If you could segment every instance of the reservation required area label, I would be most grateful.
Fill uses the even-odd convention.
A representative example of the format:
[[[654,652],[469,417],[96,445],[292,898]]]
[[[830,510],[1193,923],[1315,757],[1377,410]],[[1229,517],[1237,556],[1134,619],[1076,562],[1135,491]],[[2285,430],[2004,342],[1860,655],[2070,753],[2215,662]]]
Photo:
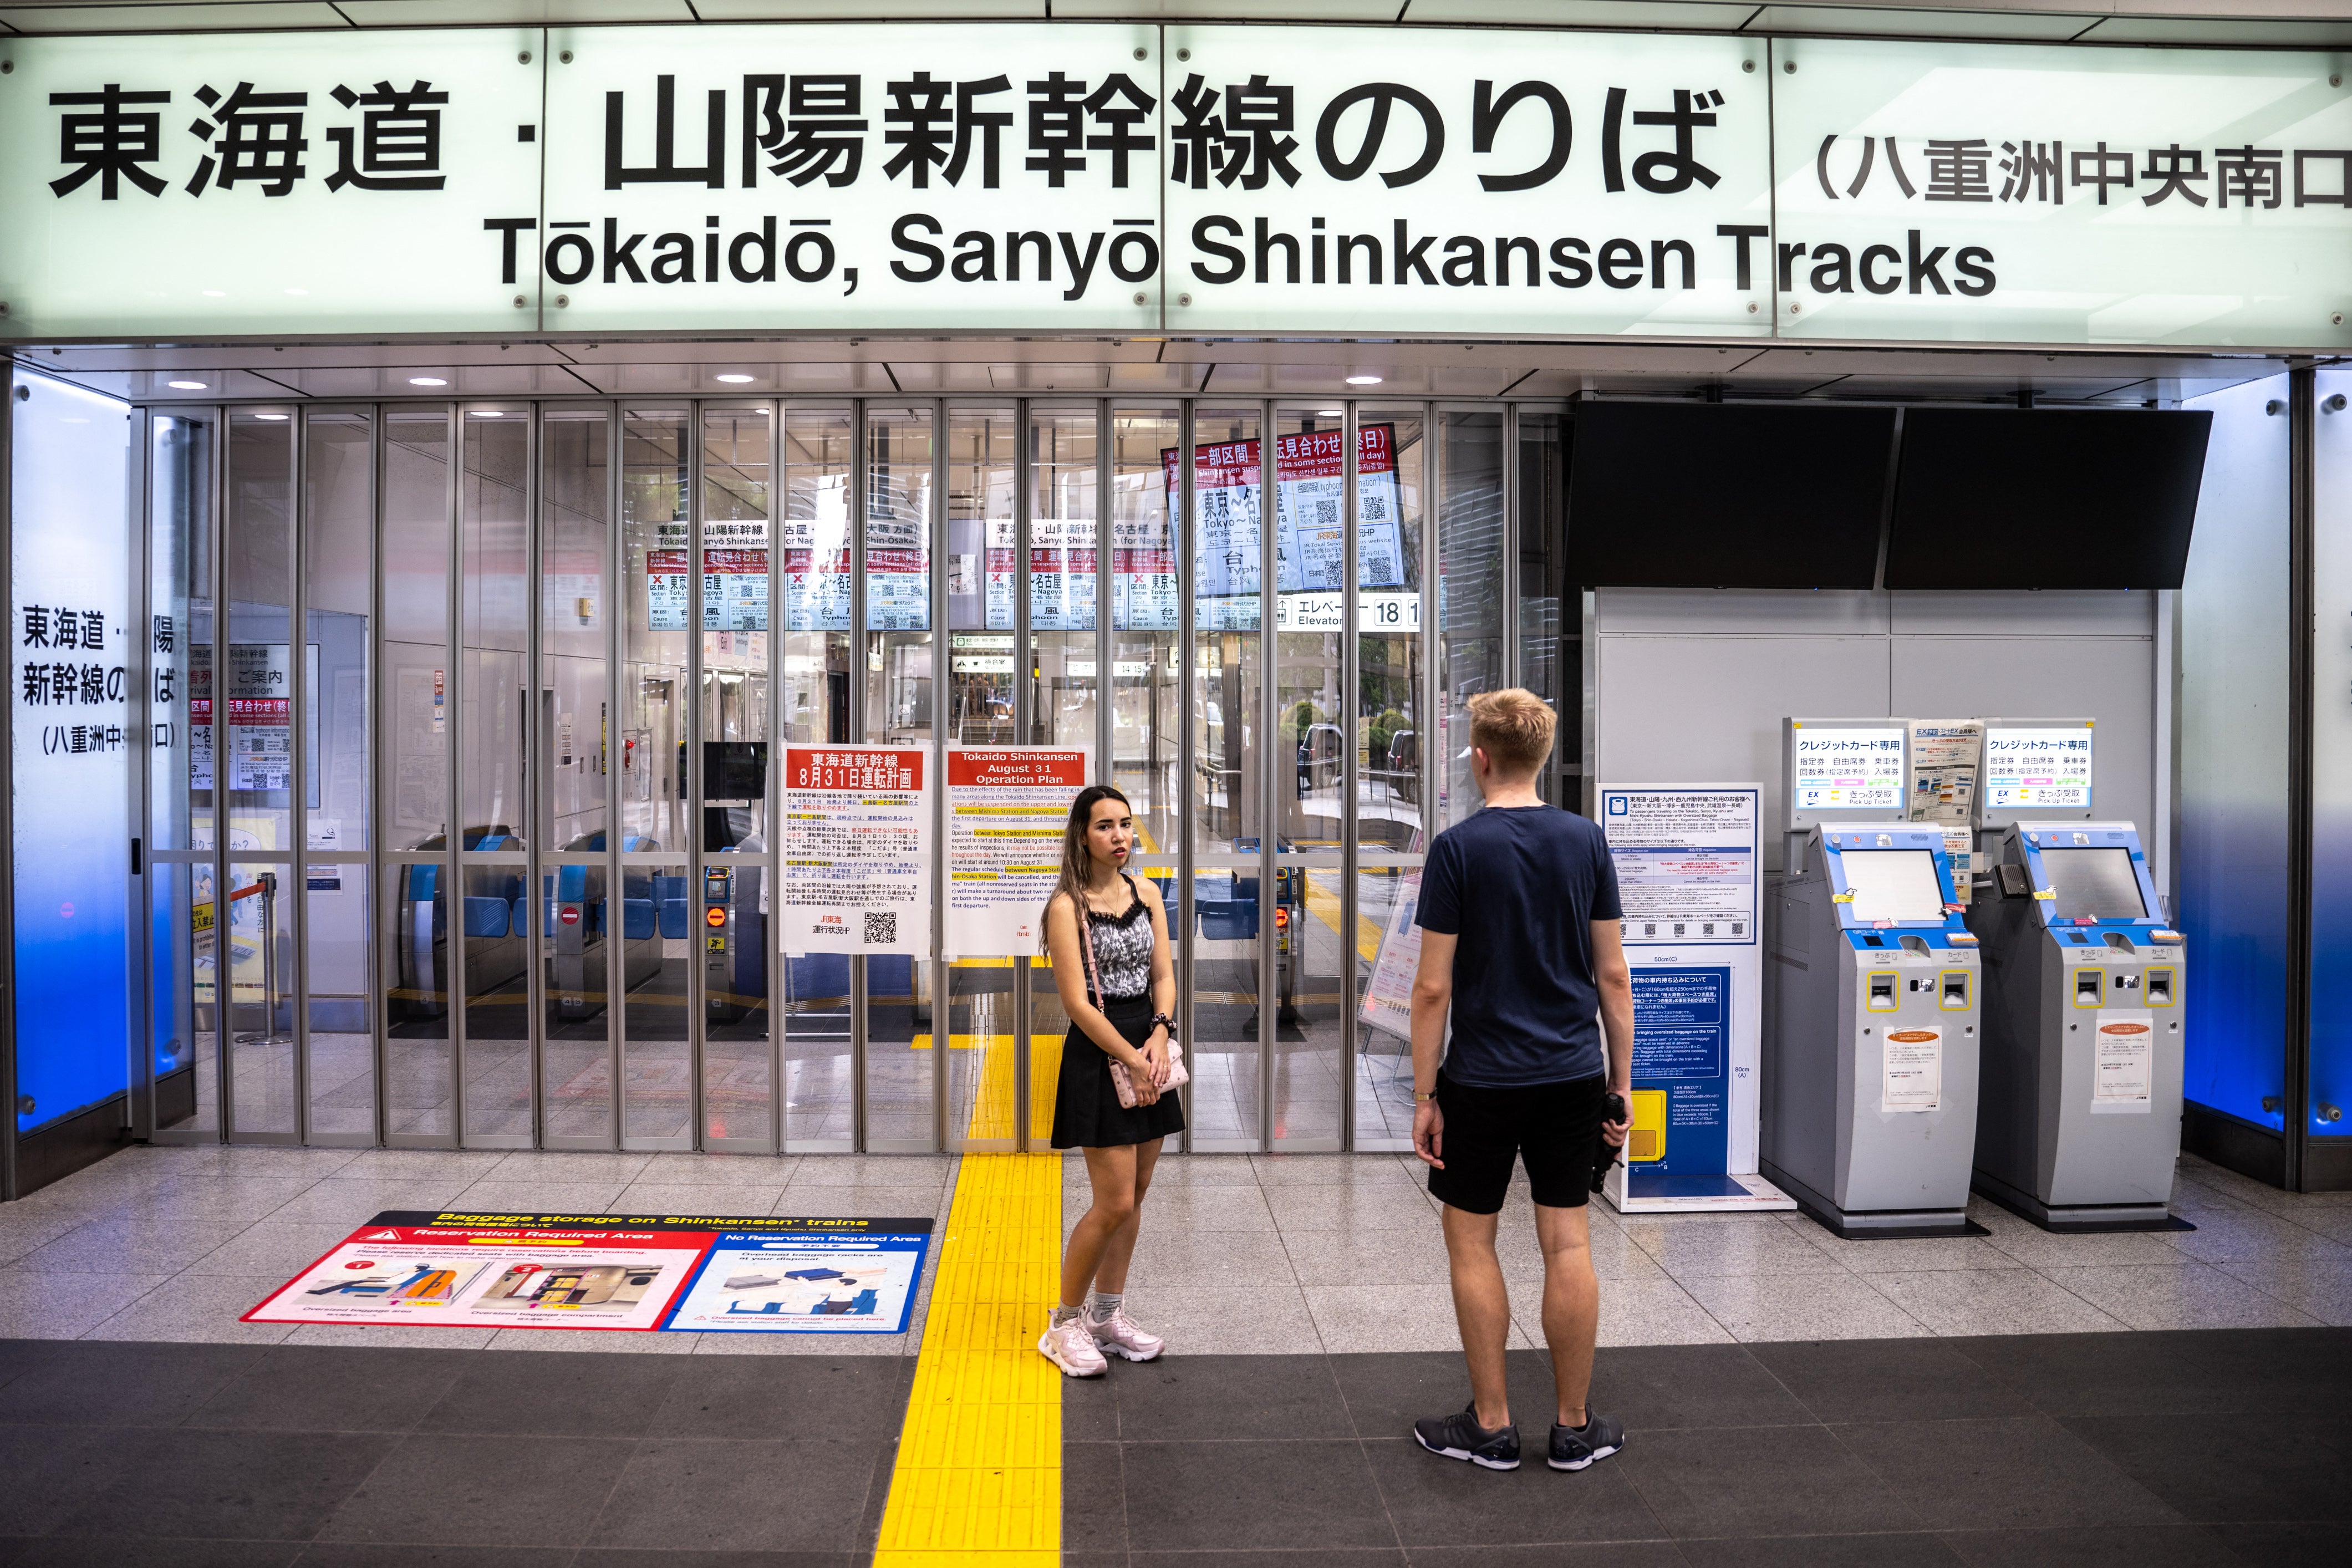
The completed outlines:
[[[929,872],[931,805],[925,750],[916,747],[794,745],[785,748],[781,802],[782,916],[778,921],[781,952],[885,952],[928,956],[930,947],[931,890]]]
[[[1622,933],[1627,944],[1754,944],[1757,940],[1759,899],[1758,822],[1759,789],[1749,785],[1719,787],[1628,786],[1603,788],[1602,821],[1616,871],[1623,913]]]
[[[395,1211],[380,1214],[243,1317],[244,1321],[538,1329],[903,1333],[931,1233],[931,1220],[734,1216],[514,1215]]]
[[[947,752],[949,834],[946,946],[949,956],[1034,955],[1040,951],[1043,909],[1057,883],[1064,835],[1072,803],[1089,780],[1090,753],[1086,748],[1014,747],[950,748]]]

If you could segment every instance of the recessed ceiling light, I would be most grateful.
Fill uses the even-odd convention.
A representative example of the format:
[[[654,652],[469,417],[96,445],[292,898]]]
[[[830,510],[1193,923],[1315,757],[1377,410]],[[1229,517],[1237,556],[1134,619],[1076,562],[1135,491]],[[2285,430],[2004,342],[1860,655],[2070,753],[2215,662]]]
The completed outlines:
[[[1336,408],[1318,411],[1317,417],[1330,418],[1338,418],[1342,416],[1343,411]]]
[[[409,379],[409,384],[421,387],[441,387],[449,384],[446,379],[431,376],[414,376]]]
[[[750,384],[755,379],[752,375],[741,374],[721,374],[716,375],[714,379],[719,382],[733,384]]]
[[[282,413],[259,413],[253,416],[258,420],[273,422],[283,422],[289,418],[289,415]]]
[[[206,384],[198,381],[187,380],[174,380],[167,382],[167,387],[177,390],[191,391],[206,389]]]
[[[473,416],[478,418],[497,418],[502,416],[502,411],[497,410],[478,410],[473,412]]]
[[[1352,385],[1373,385],[1381,384],[1382,378],[1377,375],[1360,374],[1345,377],[1347,384]]]

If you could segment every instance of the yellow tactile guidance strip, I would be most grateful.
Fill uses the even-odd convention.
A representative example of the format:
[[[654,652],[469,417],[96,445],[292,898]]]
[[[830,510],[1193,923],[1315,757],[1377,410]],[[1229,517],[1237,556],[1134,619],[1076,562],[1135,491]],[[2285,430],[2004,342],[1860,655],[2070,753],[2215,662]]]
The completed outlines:
[[[877,1568],[942,1568],[950,1563],[1053,1568],[1060,1558],[1062,1495],[1061,1373],[1034,1349],[1058,1292],[1063,1160],[1058,1154],[971,1154],[961,1161],[876,1553]]]

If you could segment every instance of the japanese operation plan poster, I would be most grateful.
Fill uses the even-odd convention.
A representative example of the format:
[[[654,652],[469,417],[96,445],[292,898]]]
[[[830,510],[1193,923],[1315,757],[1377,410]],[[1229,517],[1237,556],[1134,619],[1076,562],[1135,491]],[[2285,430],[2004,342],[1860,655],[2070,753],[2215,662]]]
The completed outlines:
[[[789,953],[829,952],[929,955],[932,897],[929,876],[932,812],[926,752],[922,748],[849,745],[787,746],[782,796],[781,951]]]

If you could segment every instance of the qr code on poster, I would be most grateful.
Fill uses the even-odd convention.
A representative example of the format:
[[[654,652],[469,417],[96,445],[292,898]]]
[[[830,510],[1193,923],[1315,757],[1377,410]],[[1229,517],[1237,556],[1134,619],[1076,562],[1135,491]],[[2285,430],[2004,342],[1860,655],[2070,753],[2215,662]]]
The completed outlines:
[[[898,911],[865,911],[863,918],[863,932],[862,944],[867,946],[894,946],[898,941]]]

